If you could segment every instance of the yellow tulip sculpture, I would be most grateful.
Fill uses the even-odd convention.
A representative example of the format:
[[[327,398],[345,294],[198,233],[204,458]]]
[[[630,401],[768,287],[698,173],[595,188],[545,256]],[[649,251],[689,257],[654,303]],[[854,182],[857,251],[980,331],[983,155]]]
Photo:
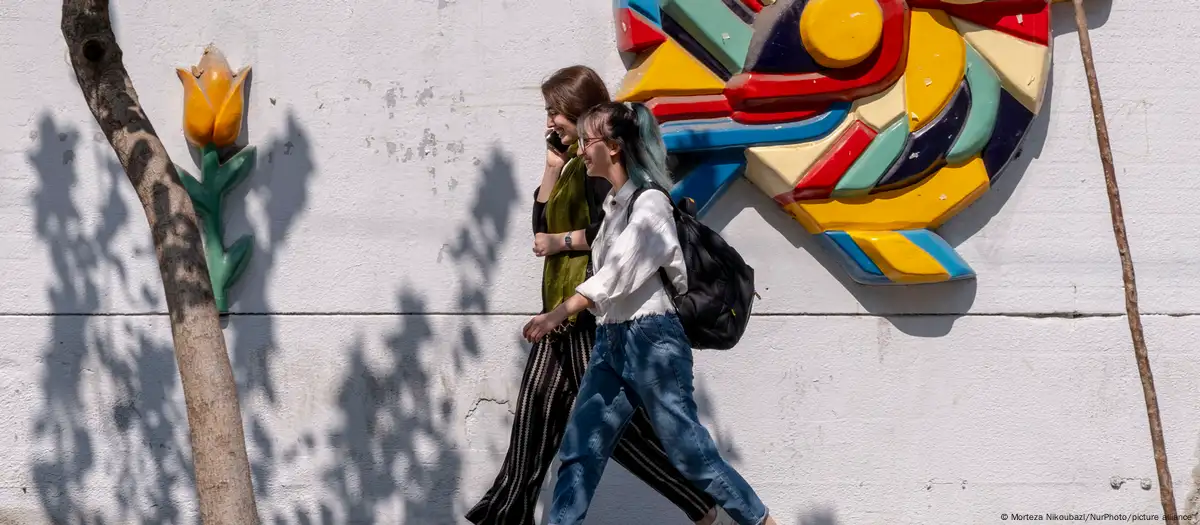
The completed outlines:
[[[197,65],[188,70],[176,69],[184,90],[183,128],[187,141],[201,150],[201,176],[200,181],[176,164],[179,176],[193,203],[201,222],[205,252],[216,304],[221,314],[228,311],[228,290],[243,273],[249,262],[253,240],[249,235],[242,236],[227,249],[224,245],[222,220],[223,200],[228,191],[246,178],[255,165],[256,148],[248,145],[222,162],[220,151],[234,144],[240,134],[245,107],[243,86],[250,68],[246,67],[234,74],[222,52],[209,45]]]

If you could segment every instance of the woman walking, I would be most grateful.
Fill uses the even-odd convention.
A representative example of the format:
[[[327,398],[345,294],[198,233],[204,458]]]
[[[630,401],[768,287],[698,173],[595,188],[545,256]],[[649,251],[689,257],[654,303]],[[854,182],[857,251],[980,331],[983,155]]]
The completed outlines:
[[[657,272],[661,267],[679,294],[687,291],[687,272],[674,223],[672,205],[666,192],[651,190],[634,199],[637,188],[669,188],[672,184],[666,173],[664,145],[654,115],[641,103],[631,106],[609,102],[589,110],[578,121],[580,152],[590,176],[605,178],[613,188],[604,205],[605,217],[592,246],[594,274],[576,288],[576,293],[550,311],[534,317],[523,330],[527,340],[541,341],[568,319],[587,310],[595,313],[598,320],[597,342],[579,391],[559,453],[561,464],[549,521],[551,525],[574,525],[582,523],[607,462],[625,428],[637,412],[645,408],[673,464],[696,486],[705,490],[739,525],[775,524],[753,489],[720,455],[708,431],[700,424],[693,396],[692,349]]]
[[[588,177],[582,160],[575,156],[579,144],[575,119],[589,107],[610,101],[608,91],[598,74],[585,66],[573,66],[557,71],[541,87],[547,110],[547,131],[557,135],[568,148],[560,153],[548,137],[546,166],[533,208],[534,254],[545,258],[542,283],[543,313],[557,308],[589,274],[590,246],[603,219],[602,201],[612,188],[606,179]],[[465,516],[475,525],[532,525],[538,496],[561,439],[594,343],[596,326],[595,317],[583,311],[564,317],[556,328],[533,345],[524,371],[507,456],[490,490]],[[669,461],[644,410],[633,413],[628,430],[615,440],[612,458],[675,504],[695,523],[712,524],[718,513],[710,496],[687,481]]]

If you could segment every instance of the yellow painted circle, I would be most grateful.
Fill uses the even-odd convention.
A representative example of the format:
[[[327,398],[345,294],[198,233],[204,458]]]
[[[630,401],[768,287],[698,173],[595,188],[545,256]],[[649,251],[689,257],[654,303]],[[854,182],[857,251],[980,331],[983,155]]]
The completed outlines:
[[[874,51],[881,41],[883,26],[883,13],[876,0],[812,0],[805,7],[800,20],[800,34],[804,46],[817,63],[825,67],[836,68],[850,67],[863,61]]]

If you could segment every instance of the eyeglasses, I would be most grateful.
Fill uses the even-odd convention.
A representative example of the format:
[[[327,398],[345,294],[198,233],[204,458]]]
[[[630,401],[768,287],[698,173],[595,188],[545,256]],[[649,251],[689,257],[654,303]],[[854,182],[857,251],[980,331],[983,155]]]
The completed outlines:
[[[606,140],[603,138],[589,138],[581,137],[580,140],[582,143],[582,148],[580,149],[585,149],[595,142],[598,142]]]

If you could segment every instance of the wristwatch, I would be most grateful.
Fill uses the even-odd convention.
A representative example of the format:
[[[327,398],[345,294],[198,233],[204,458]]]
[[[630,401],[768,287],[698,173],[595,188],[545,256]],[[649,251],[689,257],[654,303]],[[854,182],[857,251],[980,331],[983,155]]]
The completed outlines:
[[[564,238],[565,246],[567,250],[571,250],[572,248],[572,233],[574,232],[568,232],[565,236]]]

